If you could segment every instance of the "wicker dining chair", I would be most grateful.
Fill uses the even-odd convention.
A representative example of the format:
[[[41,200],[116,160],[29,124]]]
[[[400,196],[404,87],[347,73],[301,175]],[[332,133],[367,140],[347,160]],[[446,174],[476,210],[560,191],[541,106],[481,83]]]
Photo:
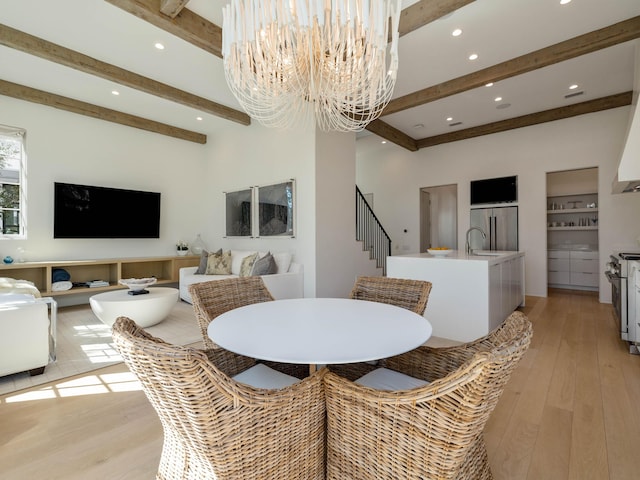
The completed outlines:
[[[327,478],[331,480],[356,479],[360,480],[423,479],[490,480],[492,476],[482,432],[513,370],[530,344],[532,333],[531,323],[521,312],[514,312],[495,333],[472,345],[443,349],[424,347],[387,359],[384,367],[432,383],[412,389],[390,391],[374,389],[351,381],[334,373],[325,375],[325,390],[328,420],[327,455]]]
[[[194,480],[198,479],[239,480],[285,479],[290,480],[325,480],[326,413],[322,380],[327,370],[323,369],[296,384],[277,390],[257,389],[234,380],[232,377],[256,361],[219,348],[212,354],[213,362],[204,352],[188,347],[174,346],[150,335],[128,318],[120,316],[113,325],[113,338],[117,349],[132,373],[137,376],[148,399],[158,414],[164,433],[164,442],[156,480]]]
[[[389,277],[359,276],[356,281],[350,293],[350,298],[388,304],[404,308],[420,315],[424,314],[431,289],[433,284],[427,281],[395,278]],[[378,362],[360,362],[349,364],[335,364],[328,366],[330,370],[353,381],[376,368]],[[393,322],[392,317],[388,321]]]
[[[259,276],[248,276],[246,277],[237,277],[196,283],[189,286],[189,292],[192,298],[192,304],[201,333],[205,349],[212,349],[218,347],[209,337],[207,332],[208,324],[218,316],[233,309],[252,304],[275,300]]]
[[[390,304],[407,309],[421,315],[425,314],[424,313],[432,286],[431,282],[426,281],[385,277],[361,276],[356,281],[350,294],[350,298]]]
[[[273,297],[259,276],[247,276],[208,281],[189,285],[189,291],[192,299],[195,315],[200,329],[205,350],[208,354],[219,347],[214,343],[208,335],[207,329],[210,322],[220,315],[236,308],[262,302],[274,301]],[[277,362],[261,361],[263,363],[281,372],[303,379],[309,372],[308,365],[289,364]]]

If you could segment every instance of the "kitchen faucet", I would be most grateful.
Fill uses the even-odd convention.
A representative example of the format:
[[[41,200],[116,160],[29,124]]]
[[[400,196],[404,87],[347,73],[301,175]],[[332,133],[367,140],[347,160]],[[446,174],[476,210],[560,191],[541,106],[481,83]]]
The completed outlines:
[[[472,231],[475,230],[479,231],[482,235],[482,239],[486,239],[486,235],[484,231],[481,228],[477,227],[472,227],[467,230],[466,235],[466,244],[465,244],[467,256],[472,254],[472,250],[470,244],[470,240],[469,236]]]

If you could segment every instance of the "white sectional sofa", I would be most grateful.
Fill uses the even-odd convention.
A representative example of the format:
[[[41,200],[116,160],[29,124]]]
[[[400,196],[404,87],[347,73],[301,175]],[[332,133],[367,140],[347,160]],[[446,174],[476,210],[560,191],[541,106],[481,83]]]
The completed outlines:
[[[37,298],[30,294],[10,294],[2,293],[0,297],[0,376],[27,371],[32,375],[42,374],[50,361],[55,359],[55,337],[56,303],[50,298]],[[48,311],[48,304],[52,307],[51,320]]]
[[[288,253],[273,253],[274,258],[278,269],[276,273],[261,276],[265,285],[275,299],[302,298],[304,293],[303,266],[292,261],[292,256]],[[231,250],[232,261],[231,266],[231,275],[217,275],[195,274],[199,267],[189,267],[181,268],[179,272],[179,286],[180,298],[189,303],[193,303],[188,288],[191,284],[221,279],[239,277],[242,259],[257,252],[247,251]],[[261,258],[266,252],[258,252]]]

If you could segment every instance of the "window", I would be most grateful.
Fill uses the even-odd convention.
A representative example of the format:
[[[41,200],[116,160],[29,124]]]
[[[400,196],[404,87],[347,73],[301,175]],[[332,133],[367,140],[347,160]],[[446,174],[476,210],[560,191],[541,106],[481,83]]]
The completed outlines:
[[[0,125],[0,234],[5,237],[16,237],[25,235],[25,209],[24,178],[26,157],[25,148],[25,131],[21,129]]]

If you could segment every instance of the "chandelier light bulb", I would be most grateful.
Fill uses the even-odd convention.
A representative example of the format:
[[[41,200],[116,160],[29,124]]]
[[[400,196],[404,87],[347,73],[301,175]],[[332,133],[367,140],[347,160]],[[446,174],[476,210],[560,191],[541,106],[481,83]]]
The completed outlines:
[[[315,120],[315,124],[324,131],[359,131],[379,116],[391,98],[396,81],[398,64],[398,29],[402,0],[249,0],[234,0],[223,8],[222,50],[225,76],[230,89],[243,108],[252,118],[269,127],[288,128]]]

